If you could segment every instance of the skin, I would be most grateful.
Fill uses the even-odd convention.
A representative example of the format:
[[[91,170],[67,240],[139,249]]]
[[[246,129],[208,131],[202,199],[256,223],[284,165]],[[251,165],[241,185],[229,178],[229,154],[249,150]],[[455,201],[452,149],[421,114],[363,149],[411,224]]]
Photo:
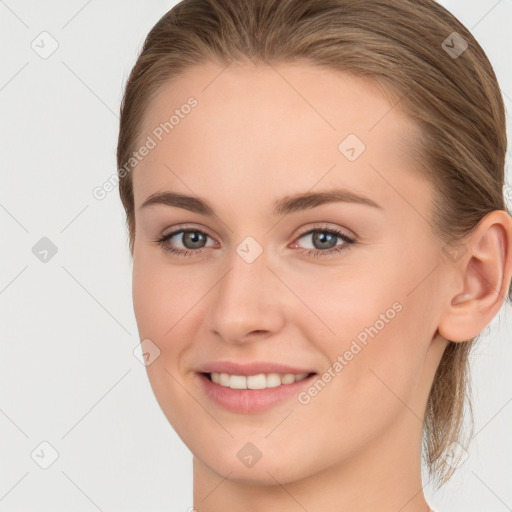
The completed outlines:
[[[420,470],[422,419],[434,375],[448,340],[462,341],[480,333],[500,310],[512,272],[512,220],[503,212],[492,212],[485,217],[465,243],[466,253],[455,262],[448,258],[426,222],[433,186],[420,175],[402,143],[415,132],[412,123],[372,84],[346,74],[298,63],[275,66],[231,65],[226,69],[213,62],[192,68],[162,89],[148,108],[141,131],[141,141],[192,95],[199,103],[133,170],[136,229],[133,259],[133,296],[135,313],[141,340],[148,338],[160,348],[160,355],[146,367],[150,383],[165,416],[194,456],[194,508],[202,512],[226,510],[265,511],[338,511],[427,512],[429,508],[423,494]],[[194,370],[210,360],[273,361],[313,369],[321,376],[365,328],[371,326],[397,301],[403,309],[305,406],[295,396],[265,412],[248,414],[228,412],[205,397]],[[273,201],[296,194],[343,187],[372,199],[383,208],[337,201],[279,217],[272,214]],[[156,240],[178,227],[205,232],[208,236],[201,253],[182,257],[165,252]],[[165,190],[204,198],[216,212],[213,217],[161,204],[140,208],[147,197]],[[305,254],[306,249],[323,250],[306,231],[324,226],[337,229],[357,240],[342,252],[316,257]],[[352,163],[337,148],[350,132],[366,144],[366,150]],[[264,249],[261,255],[248,265],[235,249],[249,235]],[[263,457],[249,469],[236,456],[247,442],[255,444]],[[180,234],[166,244],[189,249]]]

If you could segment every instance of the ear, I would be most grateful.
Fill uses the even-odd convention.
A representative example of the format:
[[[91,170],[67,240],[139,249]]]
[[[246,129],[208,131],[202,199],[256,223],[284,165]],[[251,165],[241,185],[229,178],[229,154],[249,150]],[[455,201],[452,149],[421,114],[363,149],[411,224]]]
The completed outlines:
[[[452,269],[455,274],[454,284],[447,297],[448,302],[440,320],[438,331],[445,339],[455,342],[466,341],[481,333],[497,314],[508,296],[509,286],[512,276],[512,219],[505,210],[496,210],[487,214],[479,223],[465,242],[454,250],[446,252],[446,262]]]

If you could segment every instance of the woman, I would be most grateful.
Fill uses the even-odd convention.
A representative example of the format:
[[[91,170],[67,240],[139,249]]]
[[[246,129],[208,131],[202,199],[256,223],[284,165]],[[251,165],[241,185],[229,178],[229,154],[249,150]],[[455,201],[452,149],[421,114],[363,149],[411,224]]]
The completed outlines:
[[[307,510],[424,512],[431,510],[421,489],[421,448],[433,479],[442,486],[465,453],[461,430],[467,388],[468,355],[480,332],[489,324],[512,293],[512,219],[502,196],[506,142],[504,106],[492,67],[471,33],[442,7],[430,0],[183,0],[152,28],[125,87],[117,154],[122,202],[126,211],[133,262],[133,301],[150,383],[164,414],[194,456],[194,507],[201,511],[235,510],[270,511]]]

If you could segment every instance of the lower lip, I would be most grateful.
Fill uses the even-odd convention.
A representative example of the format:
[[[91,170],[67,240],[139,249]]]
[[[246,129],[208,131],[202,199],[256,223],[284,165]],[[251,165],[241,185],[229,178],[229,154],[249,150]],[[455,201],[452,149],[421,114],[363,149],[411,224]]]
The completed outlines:
[[[282,385],[270,388],[256,390],[248,389],[234,389],[217,384],[210,380],[206,375],[202,373],[198,375],[206,395],[212,400],[219,405],[230,411],[240,413],[252,413],[265,411],[299,393],[301,389],[309,385],[311,381],[316,375],[316,373],[299,381],[289,384]]]

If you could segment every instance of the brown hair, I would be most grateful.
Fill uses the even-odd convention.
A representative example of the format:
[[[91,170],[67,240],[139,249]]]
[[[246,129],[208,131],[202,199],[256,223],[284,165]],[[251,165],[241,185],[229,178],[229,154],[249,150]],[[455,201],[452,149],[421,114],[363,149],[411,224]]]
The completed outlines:
[[[145,112],[162,85],[192,66],[211,61],[225,65],[250,61],[266,64],[300,61],[350,73],[373,81],[396,100],[395,104],[417,123],[420,135],[411,147],[415,152],[418,168],[436,185],[429,224],[439,239],[448,244],[460,243],[486,214],[494,210],[508,210],[503,196],[506,137],[504,105],[493,69],[483,50],[468,30],[450,13],[432,0],[184,0],[167,12],[150,31],[128,80],[121,106],[120,128],[117,152],[120,197],[126,211],[130,250],[133,255],[135,232],[134,204],[131,172],[121,172],[136,148]],[[423,449],[430,475],[436,476],[439,487],[452,476],[453,469],[443,458],[449,445],[461,438],[466,398],[471,412],[468,357],[478,336],[464,342],[449,342],[436,373],[425,412]],[[452,48],[464,50],[464,41],[469,46],[459,55],[449,52]],[[512,285],[507,299],[512,301]]]

